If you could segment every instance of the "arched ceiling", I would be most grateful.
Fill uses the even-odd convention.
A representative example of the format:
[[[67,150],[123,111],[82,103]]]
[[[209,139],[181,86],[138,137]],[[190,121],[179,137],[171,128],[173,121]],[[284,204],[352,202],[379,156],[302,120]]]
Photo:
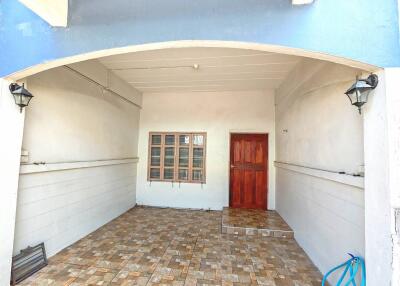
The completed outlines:
[[[244,49],[220,48],[186,48],[172,49],[174,48],[123,54],[100,58],[100,62],[120,77],[140,91],[145,92],[196,91],[220,91],[277,88],[288,74],[301,59],[300,57],[268,52]]]

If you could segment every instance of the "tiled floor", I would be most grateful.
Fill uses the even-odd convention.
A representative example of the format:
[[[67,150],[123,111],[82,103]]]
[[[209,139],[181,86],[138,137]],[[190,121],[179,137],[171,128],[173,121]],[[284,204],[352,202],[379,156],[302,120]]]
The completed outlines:
[[[256,209],[246,209],[228,208],[224,208],[222,216],[222,233],[245,235],[250,235],[269,236],[280,237],[293,238],[294,234],[292,230],[276,211],[267,211]]]
[[[321,275],[295,241],[290,238],[221,234],[221,212],[216,212],[136,207],[72,245],[50,259],[49,265],[33,276],[24,281],[19,285],[154,285],[265,285],[272,286],[301,285],[314,286],[321,285]]]

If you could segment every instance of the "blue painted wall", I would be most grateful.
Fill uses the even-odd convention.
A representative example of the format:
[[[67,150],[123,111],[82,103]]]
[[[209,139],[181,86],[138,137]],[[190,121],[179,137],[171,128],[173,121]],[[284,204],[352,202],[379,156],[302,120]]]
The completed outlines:
[[[384,67],[400,66],[400,56],[397,5],[397,0],[315,0],[314,5],[300,6],[292,6],[290,0],[131,0],[70,0],[69,21],[69,28],[53,28],[16,0],[0,0],[0,77],[30,66],[50,60],[97,50],[139,44],[176,40],[219,40],[252,42],[281,45],[305,49],[349,58]]]

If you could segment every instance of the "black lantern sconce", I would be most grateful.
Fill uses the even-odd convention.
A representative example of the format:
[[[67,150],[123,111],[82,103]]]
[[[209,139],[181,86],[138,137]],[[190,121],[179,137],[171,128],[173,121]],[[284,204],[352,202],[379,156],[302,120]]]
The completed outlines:
[[[368,100],[368,96],[371,90],[375,89],[377,87],[378,83],[378,76],[374,74],[370,74],[367,79],[359,79],[358,76],[356,81],[345,93],[348,97],[352,105],[356,106],[358,108],[360,115],[361,113],[361,108]]]
[[[22,109],[28,105],[33,96],[27,89],[26,90],[23,83],[22,86],[21,86],[16,83],[13,83],[9,85],[9,89],[14,98],[15,104],[19,106],[20,108],[20,113],[22,113]]]

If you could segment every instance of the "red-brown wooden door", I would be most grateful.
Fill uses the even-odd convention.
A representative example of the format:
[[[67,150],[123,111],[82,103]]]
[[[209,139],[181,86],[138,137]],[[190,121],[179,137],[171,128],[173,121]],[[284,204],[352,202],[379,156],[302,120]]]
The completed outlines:
[[[246,208],[267,209],[267,196],[268,174],[268,134],[231,134],[230,161],[230,207],[237,208]]]

